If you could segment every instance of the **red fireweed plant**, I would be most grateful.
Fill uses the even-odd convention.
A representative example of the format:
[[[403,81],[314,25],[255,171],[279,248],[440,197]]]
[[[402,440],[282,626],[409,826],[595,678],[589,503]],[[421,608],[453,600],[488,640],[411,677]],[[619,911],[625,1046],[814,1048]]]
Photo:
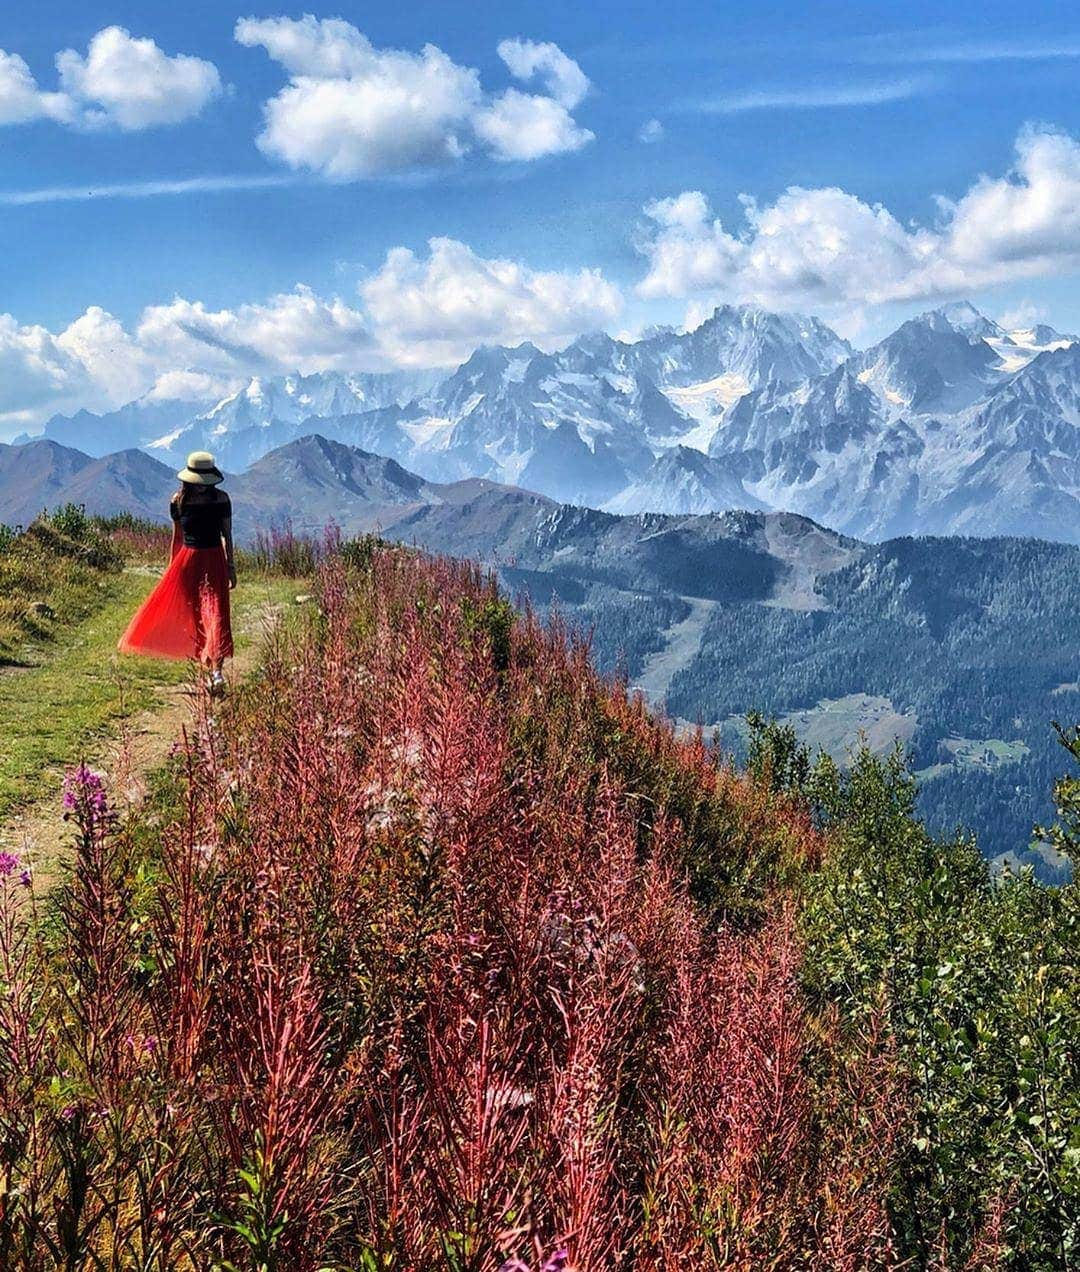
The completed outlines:
[[[803,811],[727,767],[701,737],[683,740],[624,689],[595,675],[585,641],[528,613],[515,617],[479,569],[398,549],[341,545],[334,535],[313,554],[316,599],[273,634],[257,675],[221,707],[202,696],[153,817],[120,825],[98,778],[80,769],[67,785],[76,847],[71,877],[54,902],[59,925],[37,924],[0,860],[1,1262],[13,1267],[263,1270],[372,1269],[496,1272],[513,1269],[864,1268],[891,1266],[884,1195],[904,1098],[879,1039],[857,1039],[810,1015],[799,988],[800,954],[789,875],[818,861],[822,842]],[[296,554],[285,540],[263,550]]]

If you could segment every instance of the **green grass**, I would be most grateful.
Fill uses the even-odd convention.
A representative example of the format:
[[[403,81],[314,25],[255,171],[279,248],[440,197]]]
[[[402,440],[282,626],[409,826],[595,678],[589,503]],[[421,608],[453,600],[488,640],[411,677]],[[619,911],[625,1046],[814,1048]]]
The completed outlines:
[[[0,665],[24,663],[29,648],[54,639],[69,627],[96,612],[108,596],[123,563],[119,552],[105,537],[89,533],[82,540],[65,533],[64,524],[39,519],[20,535],[0,533]]]
[[[922,784],[949,772],[952,767],[967,768],[993,769],[1006,764],[1019,762],[1030,754],[1030,749],[1022,739],[1010,741],[995,739],[948,738],[942,742],[939,749],[951,756],[916,772],[915,776]]]
[[[106,598],[93,612],[55,634],[47,644],[21,650],[40,665],[0,668],[0,816],[57,788],[63,768],[79,761],[120,718],[132,716],[152,705],[161,687],[184,681],[191,674],[188,664],[118,655],[115,646],[133,612],[157,580],[149,573],[129,571],[102,577],[97,599]],[[253,639],[243,634],[244,617],[261,604],[291,601],[305,587],[299,580],[244,576],[232,597],[238,653]]]

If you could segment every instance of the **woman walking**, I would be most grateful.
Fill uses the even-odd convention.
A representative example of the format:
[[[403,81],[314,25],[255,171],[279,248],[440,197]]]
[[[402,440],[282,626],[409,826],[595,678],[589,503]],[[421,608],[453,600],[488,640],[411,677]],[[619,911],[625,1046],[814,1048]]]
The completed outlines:
[[[218,488],[223,478],[210,453],[198,450],[189,454],[186,467],[179,472],[180,487],[169,503],[173,529],[170,563],[156,587],[134,616],[119,643],[120,652],[176,659],[195,659],[208,671],[210,692],[217,694],[224,692],[223,661],[233,653],[230,619],[229,591],[236,585],[230,497]]]

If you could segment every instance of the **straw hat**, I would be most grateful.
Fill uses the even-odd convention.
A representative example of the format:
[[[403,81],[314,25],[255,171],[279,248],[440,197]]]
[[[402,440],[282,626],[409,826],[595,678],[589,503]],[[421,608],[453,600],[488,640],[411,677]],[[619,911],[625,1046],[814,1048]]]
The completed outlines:
[[[210,486],[218,484],[224,480],[223,474],[215,465],[214,458],[211,453],[204,451],[194,451],[188,455],[186,467],[177,473],[181,482],[193,484]]]

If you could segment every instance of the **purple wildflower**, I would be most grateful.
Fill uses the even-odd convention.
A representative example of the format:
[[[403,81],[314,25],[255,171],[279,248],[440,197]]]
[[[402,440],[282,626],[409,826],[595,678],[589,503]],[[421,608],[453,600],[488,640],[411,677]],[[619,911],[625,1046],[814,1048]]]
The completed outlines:
[[[18,854],[5,851],[0,851],[0,876],[4,877],[8,877],[14,873],[19,867],[21,863]]]
[[[82,763],[64,776],[63,807],[70,812],[81,810],[91,820],[105,817],[109,812],[107,795],[103,776]]]
[[[551,1254],[539,1270],[539,1272],[564,1272],[569,1259],[569,1252],[565,1249],[560,1249]],[[518,1259],[511,1259],[500,1266],[499,1272],[531,1272],[528,1264]]]

